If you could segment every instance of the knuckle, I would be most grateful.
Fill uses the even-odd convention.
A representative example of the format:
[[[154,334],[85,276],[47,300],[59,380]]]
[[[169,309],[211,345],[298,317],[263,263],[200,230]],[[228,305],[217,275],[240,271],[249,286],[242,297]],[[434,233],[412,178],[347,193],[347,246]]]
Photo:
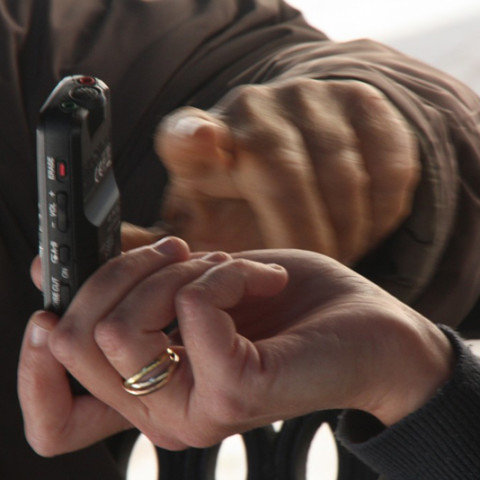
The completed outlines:
[[[204,304],[208,297],[208,288],[206,283],[202,281],[196,281],[192,283],[184,286],[180,288],[176,295],[176,304],[182,306],[191,307],[197,305]]]
[[[251,85],[244,85],[235,89],[227,98],[224,107],[224,113],[227,122],[232,126],[232,130],[235,140],[240,148],[248,151],[273,152],[280,150],[293,141],[297,140],[294,129],[289,128],[289,124],[284,115],[279,113],[276,99],[271,88],[265,86]]]
[[[233,258],[228,264],[229,267],[234,271],[236,271],[242,273],[242,274],[247,270],[248,266],[252,264],[252,261],[242,258]]]
[[[191,311],[200,306],[213,305],[218,306],[228,304],[235,297],[237,292],[243,288],[242,285],[245,275],[243,270],[244,260],[230,260],[207,271],[191,283],[182,287],[177,293],[175,301],[177,307],[182,310]]]
[[[288,91],[295,93],[318,93],[319,89],[324,87],[324,81],[314,79],[306,77],[298,77],[285,83],[283,88]]]
[[[128,344],[128,335],[124,323],[116,315],[114,318],[110,317],[101,321],[95,326],[94,335],[95,341],[106,354],[110,356],[115,355],[124,350],[124,346]]]
[[[292,122],[302,132],[303,140],[319,156],[336,154],[340,151],[358,151],[358,140],[349,122],[339,107],[337,90],[344,89],[347,82],[338,82],[322,81],[305,78],[300,78],[281,86],[281,95],[283,104],[287,105],[292,117]],[[335,94],[332,96],[332,89]]]
[[[392,102],[380,91],[370,85],[359,82],[350,91],[349,106],[351,120],[354,127],[362,129],[369,128],[373,133],[378,132],[378,139],[385,138],[384,147],[390,147],[393,151],[408,146],[411,142],[411,132],[407,122]]]
[[[50,349],[55,358],[67,367],[71,366],[74,363],[80,342],[77,333],[73,327],[62,327],[61,325],[51,332],[49,342]]]
[[[383,101],[387,102],[387,98],[381,90],[370,84],[359,80],[334,80],[336,81],[327,82],[330,92],[335,96],[341,97],[348,106],[355,106],[359,104],[369,104],[370,101],[374,104],[379,101]]]
[[[106,274],[113,280],[117,279],[128,278],[136,273],[142,266],[144,264],[143,257],[136,252],[138,251],[131,251],[119,256],[114,258],[109,261],[106,266]]]
[[[371,127],[369,128],[375,127],[379,129],[385,129],[385,122],[387,122],[388,127],[397,126],[401,124],[399,116],[393,106],[389,103],[387,99],[379,94],[379,92],[373,92],[370,94],[363,92],[355,97],[351,103],[352,107],[351,111],[354,124],[365,123]]]
[[[353,94],[356,98],[368,100],[369,99],[382,99],[380,100],[387,99],[382,92],[372,85],[361,81],[351,81],[346,83],[349,89],[352,96]]]
[[[258,106],[259,102],[264,102],[270,99],[269,91],[265,86],[249,84],[247,85],[242,85],[235,88],[228,94],[222,102],[222,109],[228,117],[234,114],[238,115],[241,114],[246,115],[258,111]]]
[[[278,86],[278,94],[286,105],[290,105],[292,109],[296,112],[300,111],[300,113],[307,111],[312,103],[317,104],[322,97],[325,87],[324,82],[308,78],[297,78],[284,83],[283,83]]]
[[[357,141],[362,142],[363,135],[367,134],[367,138],[371,143],[373,138],[376,146],[386,155],[390,153],[394,155],[395,161],[384,162],[371,172],[374,176],[379,175],[387,182],[401,182],[403,186],[416,182],[420,173],[420,166],[417,139],[415,134],[410,127],[407,121],[397,108],[383,93],[372,86],[361,82],[352,82],[350,94],[350,118],[352,125],[358,136]]]
[[[331,123],[324,120],[326,116],[330,120],[332,113],[331,111],[325,112],[323,107],[324,103],[325,86],[324,82],[306,78],[298,78],[278,86],[278,91],[277,95],[284,112],[289,116],[291,122],[306,136],[316,135],[318,130],[321,130]],[[323,127],[319,129],[319,121]]]

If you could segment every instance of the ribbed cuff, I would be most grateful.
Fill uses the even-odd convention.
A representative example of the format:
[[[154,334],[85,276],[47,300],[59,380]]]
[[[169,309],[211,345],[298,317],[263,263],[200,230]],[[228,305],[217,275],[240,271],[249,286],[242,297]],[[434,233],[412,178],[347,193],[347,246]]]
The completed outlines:
[[[457,335],[447,327],[439,326],[453,344],[457,359],[452,379],[440,389],[436,395],[423,407],[387,429],[375,418],[363,412],[345,411],[341,417],[336,434],[340,441],[351,451],[374,470],[385,475],[388,480],[467,480],[480,479],[480,361]]]

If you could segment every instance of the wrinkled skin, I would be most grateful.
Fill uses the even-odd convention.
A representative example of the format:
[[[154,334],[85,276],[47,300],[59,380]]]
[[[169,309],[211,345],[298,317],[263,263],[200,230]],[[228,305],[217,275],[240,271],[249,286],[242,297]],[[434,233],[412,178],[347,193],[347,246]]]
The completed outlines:
[[[321,81],[306,79],[295,79],[288,82],[245,86],[235,89],[213,109],[207,112],[188,107],[176,111],[162,122],[155,138],[156,150],[169,171],[171,181],[164,200],[163,218],[172,233],[186,240],[194,251],[220,249],[231,252],[259,248],[299,248],[323,253],[350,265],[392,232],[409,214],[419,175],[418,144],[404,119],[383,94],[371,86],[357,81]]]

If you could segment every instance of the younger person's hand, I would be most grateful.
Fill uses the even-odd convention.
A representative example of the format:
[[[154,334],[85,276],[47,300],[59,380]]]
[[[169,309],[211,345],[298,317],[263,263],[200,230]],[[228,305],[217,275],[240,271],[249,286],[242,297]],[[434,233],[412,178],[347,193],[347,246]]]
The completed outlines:
[[[451,374],[452,354],[448,340],[436,326],[371,283],[335,261],[317,253],[295,250],[268,250],[244,253],[233,256],[219,252],[193,259],[184,243],[171,237],[154,246],[133,250],[102,267],[84,286],[61,321],[45,313],[34,314],[26,333],[19,369],[19,388],[28,439],[41,454],[53,454],[78,449],[133,424],[160,446],[172,449],[209,446],[232,434],[321,409],[352,408],[369,411],[388,426],[421,406]],[[171,347],[181,360],[166,386],[145,396],[133,397],[122,388],[122,379],[130,377]],[[72,397],[63,368],[68,369],[94,396]],[[168,335],[163,331],[177,317],[179,329]]]

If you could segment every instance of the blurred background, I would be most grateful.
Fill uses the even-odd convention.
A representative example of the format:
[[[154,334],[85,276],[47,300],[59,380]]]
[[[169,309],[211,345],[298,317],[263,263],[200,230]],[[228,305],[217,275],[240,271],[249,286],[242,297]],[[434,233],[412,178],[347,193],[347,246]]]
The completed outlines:
[[[385,40],[424,32],[432,27],[449,25],[453,21],[471,17],[472,12],[480,13],[480,2],[473,0],[362,0],[358,1],[348,0],[337,0],[333,2],[328,2],[324,0],[287,0],[287,2],[301,10],[310,22],[331,36],[335,40],[346,40],[365,36]]]
[[[345,41],[365,37],[380,41],[452,74],[480,94],[480,53],[477,48],[480,43],[480,0],[335,0],[335,2],[323,0],[287,0],[290,4],[301,10],[308,21],[336,41]],[[316,437],[309,453],[307,471],[307,480],[334,480],[336,476],[336,452],[331,433],[327,428],[322,427]],[[216,480],[246,480],[245,454],[241,437],[235,436],[222,443],[216,474]],[[157,480],[157,467],[151,445],[143,436],[137,445],[134,457],[130,465],[128,480]],[[480,352],[479,346],[472,345]]]
[[[332,2],[321,0],[286,0],[292,5],[301,10],[308,21],[337,41],[344,41],[364,37],[372,38],[378,40],[450,73],[469,85],[480,95],[480,53],[477,46],[480,42],[480,2],[476,0],[339,0]]]

